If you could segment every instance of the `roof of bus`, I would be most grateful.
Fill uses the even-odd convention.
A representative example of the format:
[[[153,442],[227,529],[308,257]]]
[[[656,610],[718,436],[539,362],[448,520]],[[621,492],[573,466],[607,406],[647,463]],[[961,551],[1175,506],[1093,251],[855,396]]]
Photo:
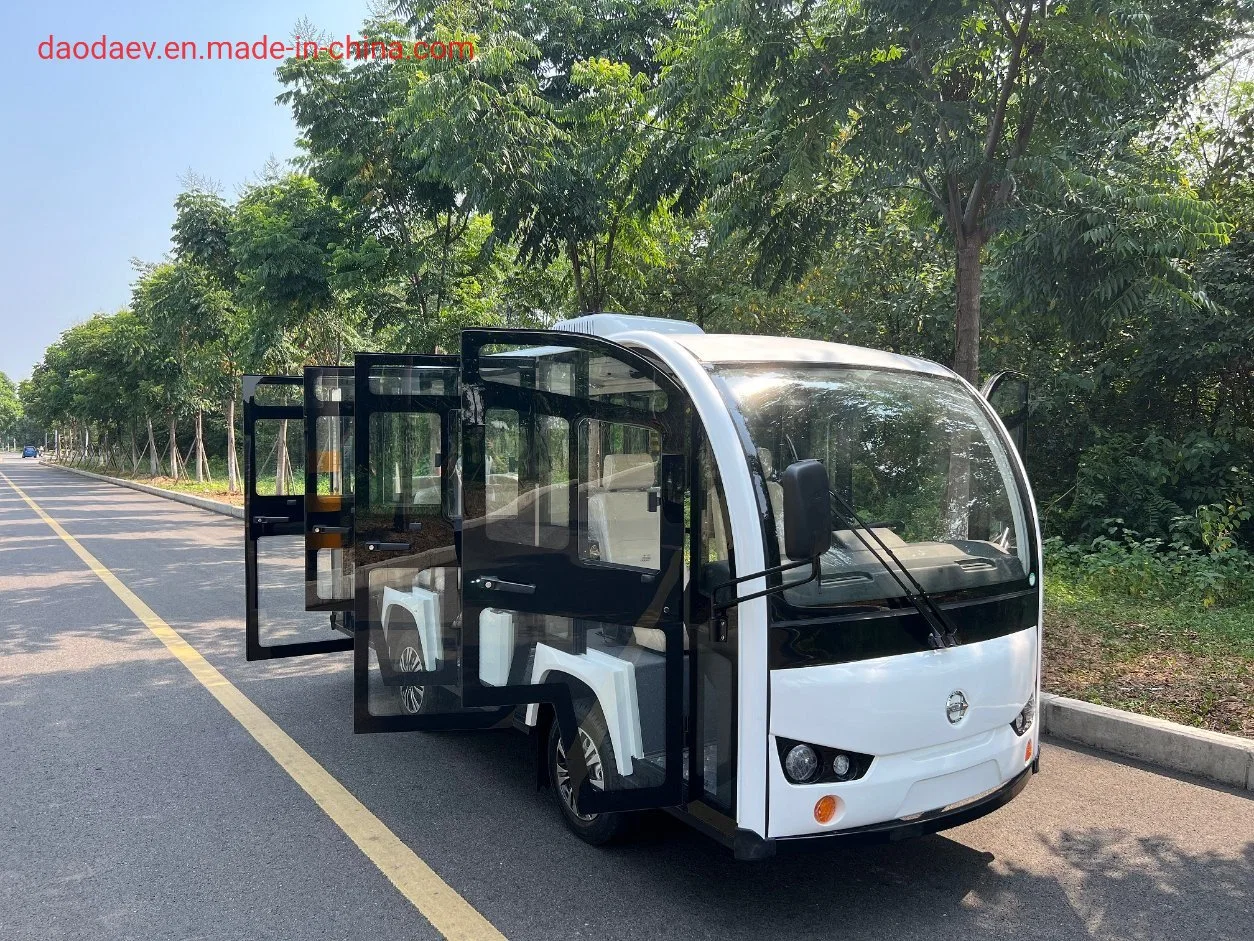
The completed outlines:
[[[905,370],[947,376],[953,375],[950,370],[932,361],[861,347],[823,341],[770,336],[719,334],[678,334],[669,338],[687,349],[697,360],[712,364],[756,363],[829,363],[838,365]]]

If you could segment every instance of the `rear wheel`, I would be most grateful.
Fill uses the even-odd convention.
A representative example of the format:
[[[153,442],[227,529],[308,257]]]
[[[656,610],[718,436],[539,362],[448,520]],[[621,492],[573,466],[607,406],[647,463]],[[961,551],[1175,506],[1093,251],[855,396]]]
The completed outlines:
[[[562,744],[557,721],[551,724],[547,751],[550,782],[565,824],[580,838],[593,845],[604,845],[622,835],[628,827],[630,815],[621,813],[582,814],[576,808],[575,792],[568,767],[566,752]],[[578,724],[576,744],[582,751],[592,785],[597,790],[617,789],[619,777],[608,729],[599,705],[593,702],[574,705]]]

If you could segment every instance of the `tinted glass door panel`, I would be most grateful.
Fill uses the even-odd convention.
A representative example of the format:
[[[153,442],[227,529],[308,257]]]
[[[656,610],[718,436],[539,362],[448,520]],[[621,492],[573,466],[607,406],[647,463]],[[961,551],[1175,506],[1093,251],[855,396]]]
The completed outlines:
[[[683,531],[687,400],[681,390],[644,358],[603,339],[559,332],[470,330],[462,334],[464,511],[463,532],[463,694],[467,704],[550,703],[554,708],[579,812],[589,813],[674,805],[683,802]],[[585,762],[586,739],[596,742],[592,758]],[[577,734],[585,748],[574,749]]]
[[[353,475],[353,399],[354,387],[352,367],[306,367],[304,377],[305,437],[305,578],[307,611],[352,611],[353,581],[351,543]]]
[[[306,490],[303,380],[299,377],[269,376],[243,377],[246,617],[246,653],[248,661],[349,650],[353,641],[337,632],[329,614],[305,611],[305,494]]]
[[[354,428],[355,475],[353,536],[355,649],[354,660],[355,730],[361,732],[488,727],[507,715],[507,709],[463,709],[459,679],[461,605],[456,508],[457,470],[452,428],[459,403],[457,361],[454,357],[363,354],[355,357]]]

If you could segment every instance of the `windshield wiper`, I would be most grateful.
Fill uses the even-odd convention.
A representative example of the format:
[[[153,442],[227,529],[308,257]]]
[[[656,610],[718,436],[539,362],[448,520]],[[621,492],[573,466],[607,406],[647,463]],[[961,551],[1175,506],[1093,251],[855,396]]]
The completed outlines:
[[[927,624],[929,628],[928,644],[931,648],[937,649],[959,645],[957,630],[952,621],[919,583],[910,571],[870,526],[866,524],[843,498],[833,490],[828,490],[845,520],[855,526],[851,530],[865,548],[880,562]],[[869,535],[880,549],[909,581],[912,591],[888,562],[871,547],[863,532]]]

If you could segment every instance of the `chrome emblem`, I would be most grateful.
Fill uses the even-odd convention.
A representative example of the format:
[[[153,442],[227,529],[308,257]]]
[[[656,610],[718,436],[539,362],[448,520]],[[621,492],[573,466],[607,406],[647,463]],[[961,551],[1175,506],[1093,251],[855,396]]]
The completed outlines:
[[[951,724],[957,724],[962,721],[966,714],[968,709],[968,702],[964,694],[961,690],[955,690],[948,698],[946,706],[946,717]]]

